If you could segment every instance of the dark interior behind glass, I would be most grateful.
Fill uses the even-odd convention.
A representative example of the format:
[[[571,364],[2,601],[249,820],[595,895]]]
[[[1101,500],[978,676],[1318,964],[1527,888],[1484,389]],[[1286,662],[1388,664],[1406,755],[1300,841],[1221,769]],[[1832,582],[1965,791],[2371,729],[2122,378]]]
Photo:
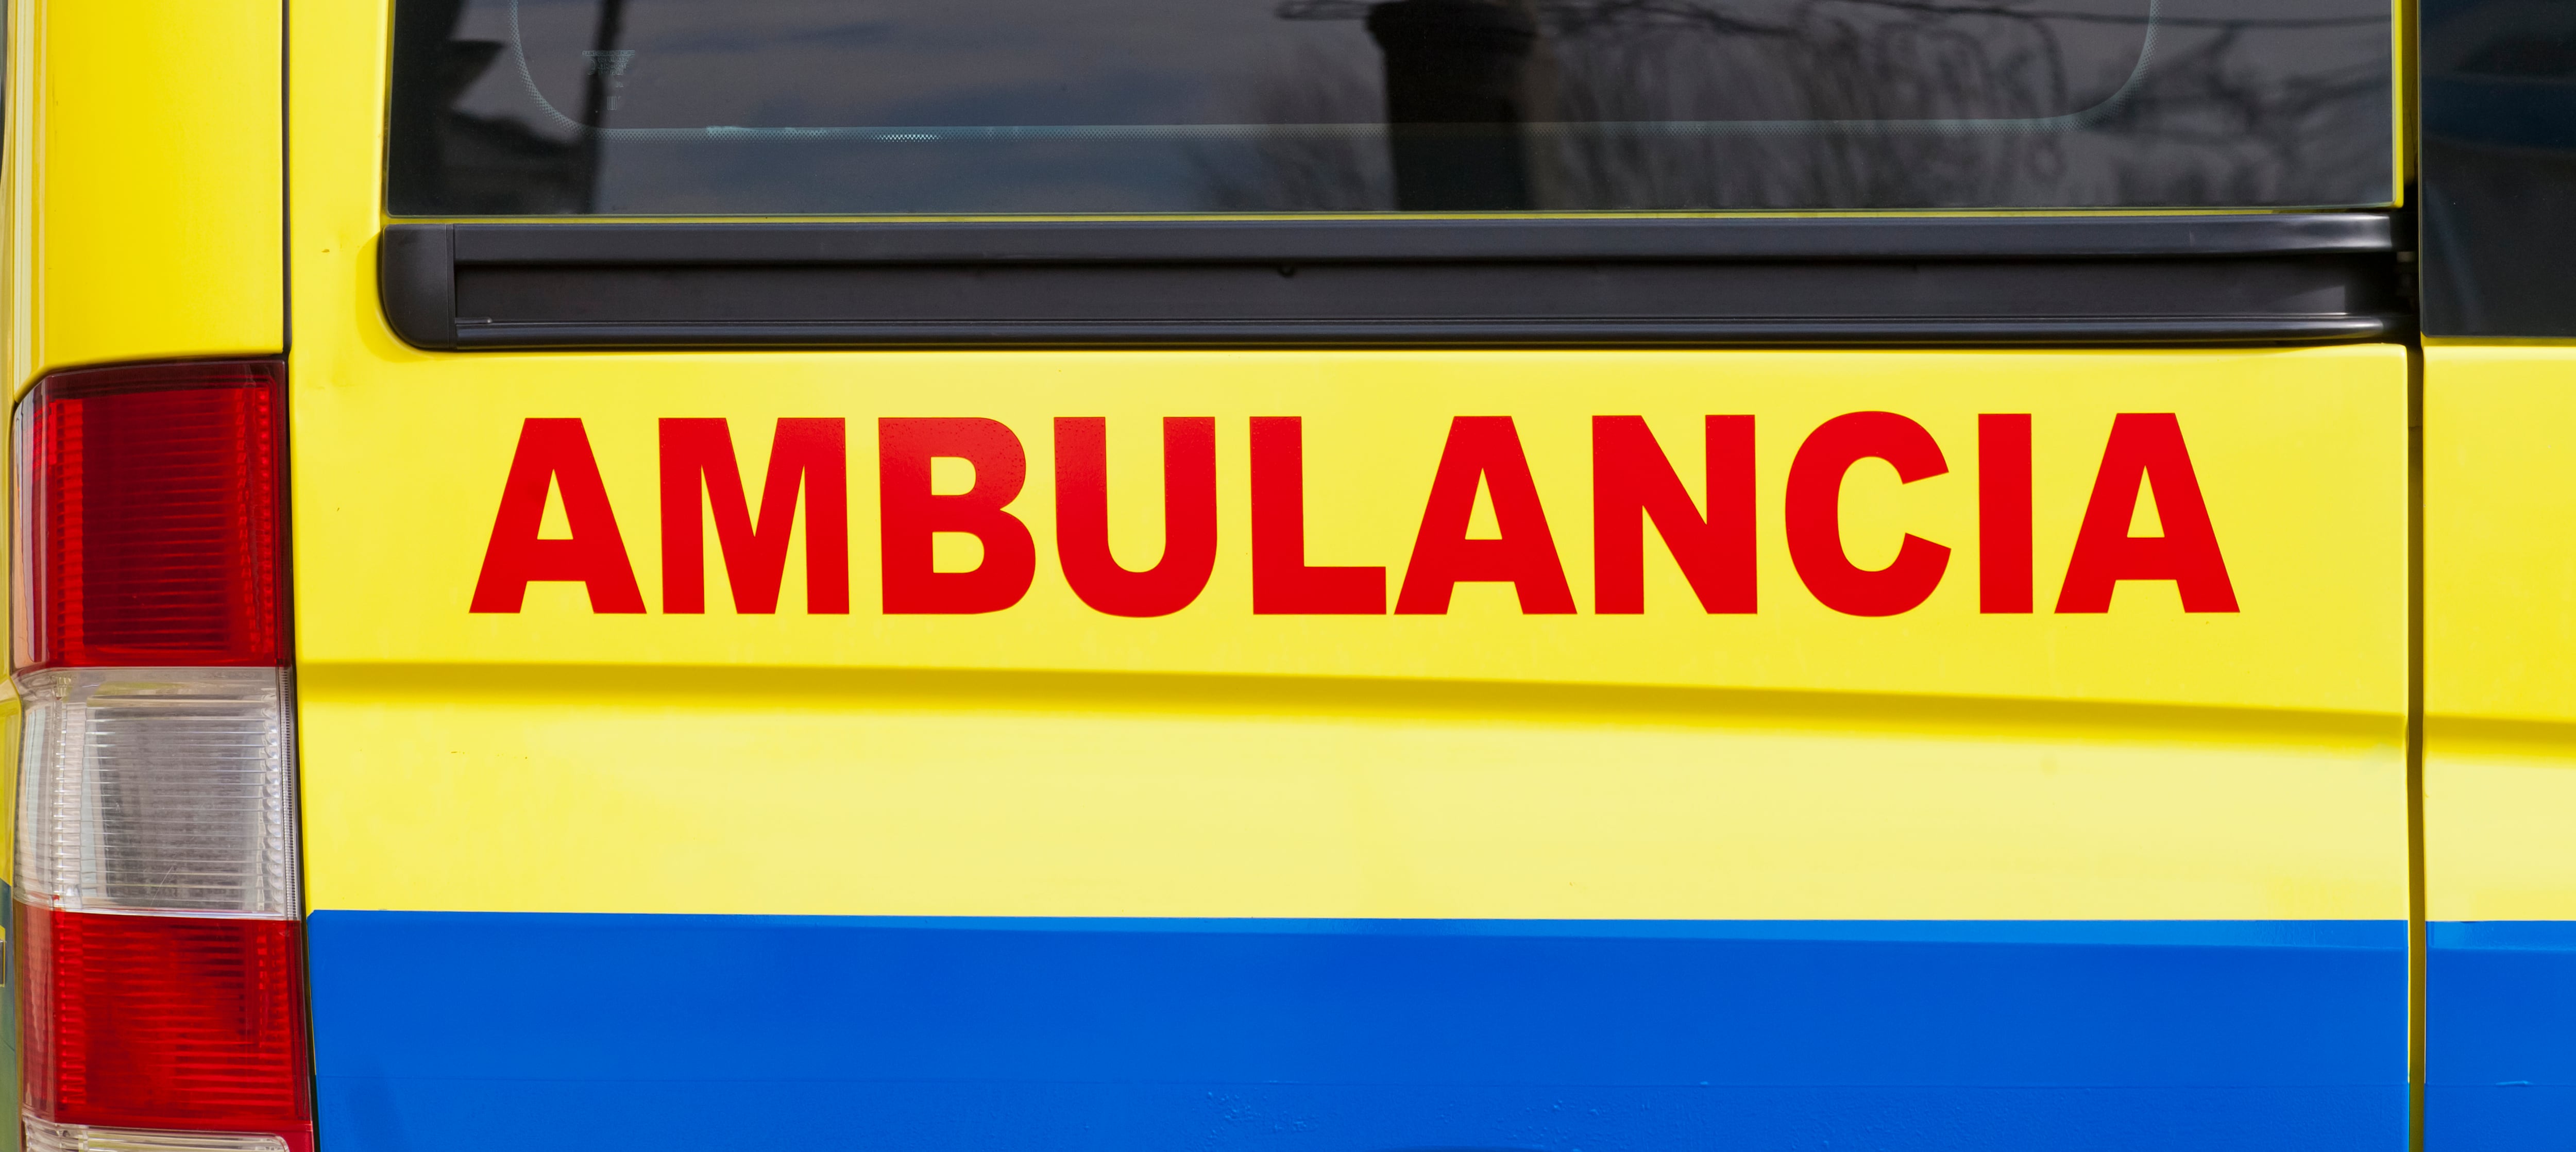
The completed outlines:
[[[2369,206],[2391,201],[2391,6],[2380,0],[856,0],[399,0],[390,129],[389,206],[396,215],[1278,213],[1424,211]]]
[[[2425,258],[2425,330],[2437,336],[2576,337],[2576,161],[2576,5],[2563,0],[2427,0],[2422,9],[2423,239]]]

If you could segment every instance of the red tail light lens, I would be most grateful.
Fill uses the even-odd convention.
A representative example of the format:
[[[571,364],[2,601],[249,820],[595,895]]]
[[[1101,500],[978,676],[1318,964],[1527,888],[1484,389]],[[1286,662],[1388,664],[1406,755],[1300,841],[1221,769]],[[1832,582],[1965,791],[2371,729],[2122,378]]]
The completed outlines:
[[[24,1039],[24,1097],[28,1111],[60,1123],[140,1128],[263,1131],[293,1136],[311,1131],[304,1031],[300,922],[283,920],[80,913],[20,905],[16,917]]]
[[[42,379],[19,411],[15,439],[20,466],[16,669],[68,666],[230,666],[279,664],[285,655],[280,594],[284,558],[282,452],[284,433],[283,368],[275,360],[171,363],[57,372]]]

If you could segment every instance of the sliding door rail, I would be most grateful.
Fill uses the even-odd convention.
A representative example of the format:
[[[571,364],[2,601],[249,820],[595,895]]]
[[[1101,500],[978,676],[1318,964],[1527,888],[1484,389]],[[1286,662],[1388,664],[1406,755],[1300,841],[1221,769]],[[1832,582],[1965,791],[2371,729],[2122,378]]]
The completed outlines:
[[[403,340],[428,349],[681,347],[1570,345],[2299,343],[2382,339],[2411,332],[2411,310],[2389,216],[2372,213],[1729,219],[1157,221],[936,223],[393,223],[382,240],[379,269],[386,317]]]

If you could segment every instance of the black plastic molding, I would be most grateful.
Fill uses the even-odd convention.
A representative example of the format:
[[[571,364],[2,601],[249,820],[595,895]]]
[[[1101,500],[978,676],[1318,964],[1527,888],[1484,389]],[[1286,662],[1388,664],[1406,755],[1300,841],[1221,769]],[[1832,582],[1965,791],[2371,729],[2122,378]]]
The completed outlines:
[[[392,224],[380,245],[380,278],[387,321],[407,342],[429,349],[787,346],[1535,345],[2284,343],[2364,340],[2402,334],[2411,322],[2387,216],[2367,213],[2244,215],[1891,218],[836,224]]]

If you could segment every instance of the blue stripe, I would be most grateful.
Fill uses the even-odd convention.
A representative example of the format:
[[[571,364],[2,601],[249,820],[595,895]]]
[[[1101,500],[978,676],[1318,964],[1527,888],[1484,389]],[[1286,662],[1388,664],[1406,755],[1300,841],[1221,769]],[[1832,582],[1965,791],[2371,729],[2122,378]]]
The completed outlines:
[[[2446,1152],[2576,1146],[2576,921],[2505,921],[2501,922],[2437,922],[2428,925],[2426,1147]]]
[[[658,925],[701,923],[717,927],[746,925],[932,931],[1546,937],[2037,944],[2105,944],[2146,946],[2293,947],[2385,949],[2390,946],[2388,921],[2102,921],[2080,920],[1950,921],[1862,920],[1624,920],[1340,919],[1080,917],[732,916],[651,916]]]
[[[2402,922],[1774,922],[1043,920],[322,912],[309,921],[316,1043],[326,1152],[481,1147],[494,1140],[552,1148],[776,1147],[1329,1149],[1814,1147],[1916,1149],[2057,1147],[2392,1147],[2404,1143],[2405,932]]]

